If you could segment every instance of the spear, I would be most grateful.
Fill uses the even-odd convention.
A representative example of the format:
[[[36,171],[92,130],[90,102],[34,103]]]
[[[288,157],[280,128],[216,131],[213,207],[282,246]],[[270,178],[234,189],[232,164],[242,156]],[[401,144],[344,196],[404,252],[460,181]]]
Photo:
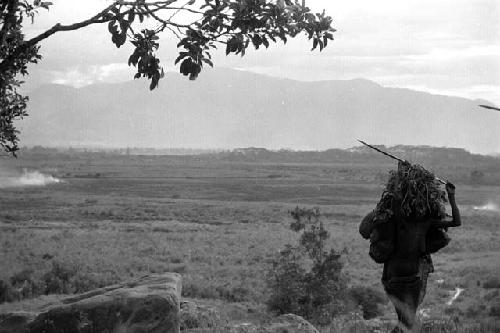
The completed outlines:
[[[368,146],[368,147],[381,153],[386,156],[403,163],[409,163],[409,162],[393,155],[380,149],[369,144],[363,141],[358,139],[358,141],[364,145]],[[446,184],[446,182],[439,178],[435,176],[435,179],[441,183],[444,184]]]

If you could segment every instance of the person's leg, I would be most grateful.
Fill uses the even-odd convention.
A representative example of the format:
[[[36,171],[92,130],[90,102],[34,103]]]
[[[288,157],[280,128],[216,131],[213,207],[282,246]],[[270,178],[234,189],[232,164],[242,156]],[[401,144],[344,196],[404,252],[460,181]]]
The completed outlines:
[[[425,258],[421,260],[420,267],[420,272],[419,272],[422,283],[421,289],[419,294],[418,305],[422,303],[426,293],[427,281],[429,274],[433,271],[432,262],[430,259],[425,259]]]
[[[398,325],[394,327],[390,332],[391,333],[405,333],[405,331]]]
[[[416,323],[416,313],[420,294],[422,287],[422,282],[419,278],[412,281],[403,280],[398,282],[398,279],[392,279],[384,285],[389,298],[394,305],[398,318],[398,320],[404,328],[411,331]]]
[[[404,322],[405,320],[403,315],[404,309],[404,304],[393,295],[388,294],[388,296],[395,309],[397,316],[398,320],[398,324],[392,329],[390,333],[400,333],[404,332],[402,328],[403,327],[405,327]]]

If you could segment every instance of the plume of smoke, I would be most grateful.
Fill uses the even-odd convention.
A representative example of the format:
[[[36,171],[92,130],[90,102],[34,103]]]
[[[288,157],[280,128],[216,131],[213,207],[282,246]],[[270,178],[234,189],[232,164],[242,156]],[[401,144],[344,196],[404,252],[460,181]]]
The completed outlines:
[[[500,208],[499,205],[491,201],[486,204],[482,206],[474,206],[473,208],[474,210],[487,211],[496,212],[500,212]]]
[[[61,180],[51,175],[44,174],[36,170],[32,171],[25,169],[24,168],[22,173],[12,171],[8,171],[2,170],[0,173],[0,188],[20,187],[33,186],[44,186],[50,184],[60,183]]]

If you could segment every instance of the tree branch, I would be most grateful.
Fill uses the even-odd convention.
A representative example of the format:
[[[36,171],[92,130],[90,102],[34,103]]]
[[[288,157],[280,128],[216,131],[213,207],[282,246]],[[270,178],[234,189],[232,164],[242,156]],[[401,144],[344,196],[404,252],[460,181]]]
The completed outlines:
[[[170,26],[173,26],[179,29],[180,28],[188,28],[192,25],[190,24],[186,25],[180,24],[175,23],[168,20],[165,20],[156,15],[154,11],[150,10],[147,5],[145,7],[147,11],[147,13],[157,21],[161,23],[162,25],[159,29],[155,30],[158,32],[162,31],[166,28],[167,28],[172,31],[176,35],[177,35]]]
[[[109,22],[111,20],[115,17],[106,17],[105,13],[107,13],[114,7],[115,7],[118,1],[117,1],[89,19],[76,23],[69,25],[62,25],[59,23],[55,25],[51,28],[43,33],[23,43],[23,45],[31,46],[36,44],[42,40],[47,38],[57,32],[64,31],[71,31],[75,30],[94,24]]]
[[[168,6],[178,0],[153,1],[148,3],[136,1],[129,1],[117,0],[89,19],[69,25],[63,25],[59,23],[37,36],[24,42],[0,62],[0,72],[7,70],[10,66],[23,52],[56,33],[64,31],[73,31],[94,24],[106,23],[116,18],[114,15],[107,15],[109,11],[117,6],[143,7],[146,11],[146,14],[150,15],[156,20],[163,24],[163,28],[161,30],[165,29],[168,25],[178,28],[189,28],[190,24],[187,25],[163,20],[154,13],[160,10],[166,10],[166,9],[179,11],[184,10],[198,14],[202,13],[189,8],[185,8],[185,5],[181,7],[170,7]],[[12,5],[14,15],[19,0],[10,0],[9,5]],[[4,22],[1,32],[8,31],[9,26],[8,22]],[[132,8],[119,15],[124,15],[135,8]],[[156,8],[148,8],[149,5]],[[8,7],[10,13],[12,8]],[[3,38],[2,33],[0,37]]]
[[[182,10],[190,12],[195,14],[199,14],[201,15],[204,13],[190,8],[182,7],[173,7],[167,6],[169,7],[160,8],[162,9],[175,10],[182,11]]]
[[[182,10],[187,6],[189,2],[186,3],[180,7],[176,8],[176,11],[173,13],[172,14],[168,19],[168,21],[169,21]]]
[[[114,18],[110,16],[108,19],[105,14],[107,14],[110,10],[116,6],[119,1],[115,1],[110,5],[97,14],[90,18],[86,20],[76,23],[69,25],[63,25],[59,23],[55,25],[51,28],[39,35],[21,44],[0,63],[0,72],[7,70],[12,63],[18,58],[18,56],[31,47],[35,45],[41,41],[49,37],[57,32],[64,31],[71,31],[79,29],[88,26],[92,24],[104,23],[109,21]]]
[[[166,28],[170,30],[179,40],[181,39],[180,35],[171,27],[167,25]]]

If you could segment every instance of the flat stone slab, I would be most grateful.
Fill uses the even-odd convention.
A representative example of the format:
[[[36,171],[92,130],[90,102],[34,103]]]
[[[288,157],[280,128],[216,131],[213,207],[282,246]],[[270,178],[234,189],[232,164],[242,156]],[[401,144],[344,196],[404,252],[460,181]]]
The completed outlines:
[[[134,333],[179,333],[179,320],[181,289],[181,275],[174,273],[166,273],[159,275],[149,275],[127,282],[98,289],[85,293],[62,298],[57,301],[46,306],[42,306],[37,311],[0,312],[0,333]]]

